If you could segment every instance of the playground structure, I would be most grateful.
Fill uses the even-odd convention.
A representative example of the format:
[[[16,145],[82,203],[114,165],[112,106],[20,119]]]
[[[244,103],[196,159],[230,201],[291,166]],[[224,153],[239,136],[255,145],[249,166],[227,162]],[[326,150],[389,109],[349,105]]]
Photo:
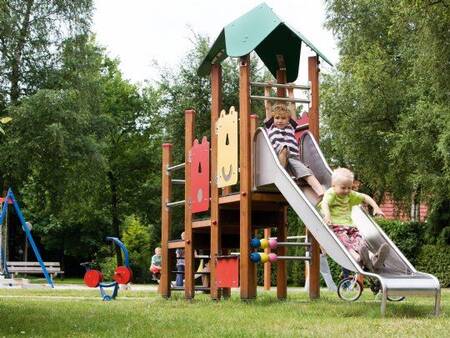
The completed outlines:
[[[99,287],[101,297],[105,301],[110,301],[115,299],[118,294],[119,289],[119,285],[126,285],[131,281],[133,274],[129,264],[129,258],[128,251],[123,243],[118,238],[114,237],[106,237],[106,241],[111,241],[114,245],[118,246],[123,254],[124,258],[124,266],[119,266],[115,269],[112,282],[103,282],[103,276],[102,272],[98,270],[92,269],[92,263],[90,262],[80,264],[85,267],[86,271],[84,277],[84,283],[89,287],[94,288]],[[111,294],[107,294],[106,289],[111,287],[113,290]]]
[[[31,230],[23,215],[11,188],[8,191],[6,196],[3,201],[2,211],[0,217],[0,275],[2,278],[2,283],[10,286],[22,284],[12,278],[12,274],[8,270],[8,265],[7,254],[5,248],[6,238],[2,229],[3,223],[7,218],[8,206],[12,205],[20,221],[22,228],[26,235],[26,237],[32,248],[36,258],[49,286],[53,288],[54,286],[53,281],[49,273],[45,264],[42,259],[39,251],[35,243],[31,233]]]
[[[355,207],[352,213],[354,221],[374,251],[383,243],[387,243],[391,249],[384,268],[377,274],[364,271],[323,221],[315,207],[318,200],[311,188],[298,185],[280,164],[264,129],[257,127],[257,116],[251,114],[251,102],[257,100],[291,101],[309,104],[307,124],[299,137],[301,159],[313,172],[323,186],[329,188],[331,181],[331,172],[318,146],[319,132],[319,58],[330,64],[325,56],[301,34],[293,30],[275,15],[267,5],[261,4],[224,28],[198,70],[200,75],[211,75],[211,145],[204,136],[200,144],[194,137],[195,111],[185,111],[185,163],[173,165],[171,154],[171,144],[163,144],[162,179],[162,264],[160,292],[163,297],[170,297],[173,253],[176,248],[183,248],[185,253],[185,299],[191,299],[195,296],[194,273],[194,250],[207,249],[210,253],[210,297],[217,300],[229,295],[231,287],[239,286],[241,299],[252,299],[256,297],[256,268],[252,260],[266,260],[277,266],[277,298],[287,298],[286,260],[301,259],[307,261],[309,268],[309,298],[314,299],[320,297],[320,246],[339,264],[349,270],[379,280],[382,292],[381,313],[385,314],[387,297],[411,295],[435,296],[435,313],[439,314],[440,300],[440,288],[438,280],[433,276],[417,271],[388,237],[363,209]],[[239,109],[230,108],[228,113],[221,107],[221,62],[228,56],[239,57]],[[308,255],[301,257],[286,256],[287,238],[287,209],[290,205],[306,226]],[[276,253],[262,255],[255,252],[251,245],[255,230],[276,228]],[[254,83],[250,79],[250,56],[254,50],[277,81],[273,84]],[[185,241],[171,241],[171,208],[184,205],[184,221]],[[287,85],[297,79],[301,45],[306,44],[316,55],[308,58],[308,73],[309,85]],[[278,96],[271,98],[252,94],[252,87],[275,86]],[[172,183],[184,183],[184,201],[171,201]],[[310,99],[292,99],[286,97],[286,89],[290,87],[307,92]],[[172,172],[184,168],[185,180],[171,180]],[[198,213],[208,212],[209,218],[196,218]],[[239,249],[239,255],[230,255],[230,251]],[[266,238],[270,232],[265,230]]]

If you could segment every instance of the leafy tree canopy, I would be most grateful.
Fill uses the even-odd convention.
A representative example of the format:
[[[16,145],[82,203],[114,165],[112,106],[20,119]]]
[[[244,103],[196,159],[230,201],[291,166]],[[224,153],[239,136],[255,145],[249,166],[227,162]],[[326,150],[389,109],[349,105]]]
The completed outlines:
[[[449,30],[450,16],[449,4],[445,1],[376,1],[356,0],[352,1],[336,0],[328,2],[328,27],[332,29],[338,38],[341,56],[336,72],[325,78],[322,95],[325,136],[325,142],[336,164],[352,166],[372,190],[382,192],[387,189],[400,199],[407,200],[415,193],[430,201],[441,201],[449,196],[450,188],[449,161],[450,107],[449,103],[450,77],[446,60],[450,60]]]

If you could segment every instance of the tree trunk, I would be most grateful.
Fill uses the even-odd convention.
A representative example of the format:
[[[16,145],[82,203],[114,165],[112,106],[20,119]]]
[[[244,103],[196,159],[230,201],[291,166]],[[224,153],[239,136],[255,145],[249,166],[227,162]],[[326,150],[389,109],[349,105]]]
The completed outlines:
[[[27,0],[25,13],[23,19],[16,47],[14,50],[14,52],[10,77],[11,86],[10,93],[10,99],[12,104],[15,104],[18,100],[20,96],[20,89],[21,67],[23,51],[25,45],[26,39],[29,33],[30,21],[32,7],[34,3],[34,0]]]
[[[117,181],[112,171],[108,171],[108,177],[110,182],[111,196],[111,208],[112,224],[113,236],[120,239],[120,226],[119,217],[118,204]],[[121,250],[117,245],[116,248],[117,266],[123,265],[122,254]]]

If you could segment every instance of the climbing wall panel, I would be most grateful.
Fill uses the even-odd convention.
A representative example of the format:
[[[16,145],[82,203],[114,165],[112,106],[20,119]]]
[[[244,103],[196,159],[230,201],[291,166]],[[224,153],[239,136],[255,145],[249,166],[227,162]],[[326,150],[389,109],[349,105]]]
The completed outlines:
[[[216,125],[216,132],[218,136],[217,172],[217,186],[220,188],[236,184],[238,180],[238,113],[232,106],[227,114],[225,110],[222,110]]]
[[[192,213],[196,213],[206,211],[209,209],[209,190],[210,172],[209,147],[209,143],[205,135],[200,144],[196,138],[191,149],[191,206]]]

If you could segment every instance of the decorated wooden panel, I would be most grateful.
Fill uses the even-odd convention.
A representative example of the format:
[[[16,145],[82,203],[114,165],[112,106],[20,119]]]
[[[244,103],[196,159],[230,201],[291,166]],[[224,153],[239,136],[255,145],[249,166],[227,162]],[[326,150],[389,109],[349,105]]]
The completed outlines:
[[[227,257],[218,257],[216,261],[216,286],[219,288],[234,288],[239,287],[239,256],[232,257],[231,255]]]
[[[205,135],[200,144],[196,138],[191,149],[191,209],[192,213],[207,211],[209,208],[209,191],[210,171],[209,164],[210,166],[209,153],[209,143]]]
[[[216,125],[216,132],[218,136],[217,172],[217,186],[220,188],[236,184],[238,179],[238,113],[232,106],[227,114],[225,110],[222,110]]]

